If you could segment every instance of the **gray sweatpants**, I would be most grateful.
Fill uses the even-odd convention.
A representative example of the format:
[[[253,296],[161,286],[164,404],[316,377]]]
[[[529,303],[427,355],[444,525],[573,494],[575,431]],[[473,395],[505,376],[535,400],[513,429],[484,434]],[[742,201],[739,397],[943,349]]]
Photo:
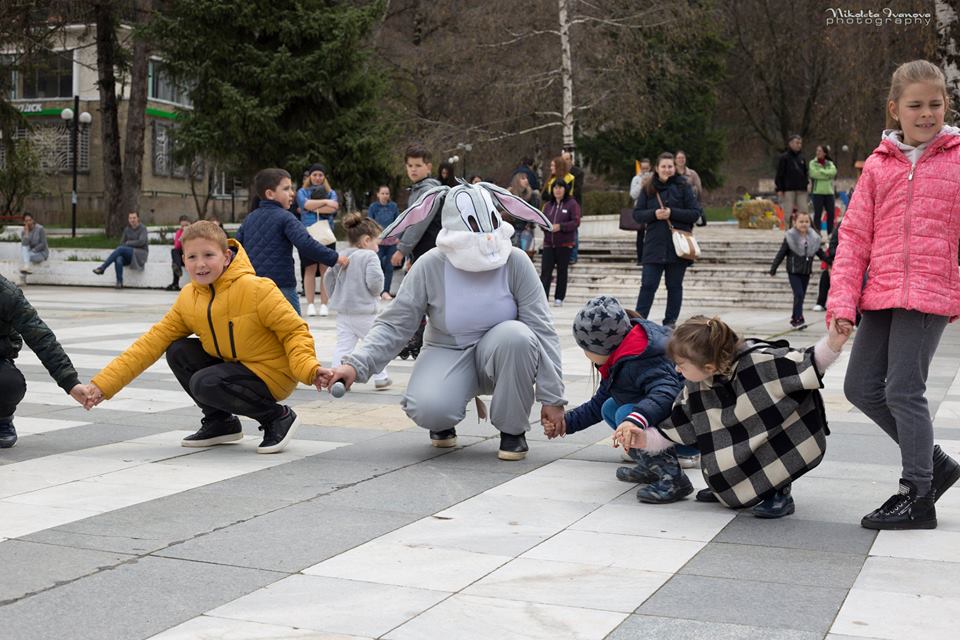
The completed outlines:
[[[540,358],[539,342],[531,330],[520,321],[504,321],[490,329],[476,345],[463,350],[426,346],[419,355],[401,403],[408,417],[421,427],[434,431],[441,431],[452,428],[464,419],[467,403],[476,395],[493,393],[489,419],[497,429],[507,434],[518,435],[530,430],[529,415],[534,402],[534,385]]]
[[[933,426],[925,393],[929,367],[947,323],[948,317],[900,309],[865,311],[852,348],[844,386],[845,395],[854,405],[875,422],[900,446],[903,470],[902,477],[914,483],[922,496],[929,492],[932,478]]]

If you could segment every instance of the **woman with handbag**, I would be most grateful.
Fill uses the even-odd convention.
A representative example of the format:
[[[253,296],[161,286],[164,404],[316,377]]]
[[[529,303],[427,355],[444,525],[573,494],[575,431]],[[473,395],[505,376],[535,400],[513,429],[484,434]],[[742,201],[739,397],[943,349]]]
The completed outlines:
[[[336,239],[333,234],[334,218],[339,208],[338,197],[327,179],[325,166],[318,164],[313,164],[308,168],[303,187],[297,191],[296,200],[301,212],[301,221],[314,239],[332,250],[336,250]],[[307,304],[307,316],[317,316],[317,310],[314,304],[318,271],[321,278],[320,294],[321,300],[319,314],[322,318],[328,315],[328,296],[322,278],[327,266],[301,260],[302,277]]]
[[[675,327],[681,309],[683,290],[682,286],[686,269],[700,252],[692,237],[693,225],[700,219],[702,212],[691,187],[684,178],[676,174],[673,154],[664,152],[658,156],[654,173],[641,190],[633,214],[636,222],[646,224],[642,258],[642,281],[635,310],[645,318],[649,315],[661,278],[665,276],[667,291],[667,303],[663,326]]]

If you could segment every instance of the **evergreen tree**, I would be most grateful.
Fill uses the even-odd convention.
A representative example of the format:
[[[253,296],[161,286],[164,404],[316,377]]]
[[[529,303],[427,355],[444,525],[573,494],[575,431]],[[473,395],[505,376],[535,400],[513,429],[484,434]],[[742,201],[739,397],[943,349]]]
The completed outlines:
[[[385,11],[383,0],[361,3],[346,3],[335,0],[170,0],[153,23],[154,40],[172,76],[189,89],[193,107],[182,111],[175,139],[179,158],[187,163],[197,155],[248,180],[261,168],[276,166],[290,170],[298,187],[300,173],[310,162],[326,162],[335,188],[362,190],[384,179],[389,171],[390,127],[380,106],[386,85],[384,73],[372,63],[370,40]]]

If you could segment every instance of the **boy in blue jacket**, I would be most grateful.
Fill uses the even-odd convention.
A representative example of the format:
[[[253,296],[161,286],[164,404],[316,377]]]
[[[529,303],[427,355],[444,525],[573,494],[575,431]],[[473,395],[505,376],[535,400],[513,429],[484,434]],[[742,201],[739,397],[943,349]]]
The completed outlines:
[[[310,236],[301,222],[288,211],[295,196],[290,174],[283,169],[271,168],[259,171],[254,178],[255,188],[260,201],[257,209],[248,214],[237,233],[236,238],[244,248],[258,276],[272,279],[297,312],[301,313],[295,275],[292,247],[298,247],[302,259],[330,266],[338,265],[345,266],[349,263],[347,258],[319,243]]]
[[[616,298],[600,296],[587,302],[574,319],[573,329],[574,337],[586,356],[598,369],[601,379],[598,389],[589,401],[565,413],[564,424],[544,424],[545,435],[552,438],[585,429],[603,420],[614,429],[626,422],[643,428],[656,424],[669,417],[675,400],[682,390],[683,382],[665,353],[670,334],[663,327],[643,319],[622,307]],[[630,457],[637,463],[637,467],[619,467],[617,479],[644,484],[637,491],[638,500],[645,503],[669,503],[682,499],[693,492],[692,484],[680,467],[675,450],[671,449],[655,454],[650,454],[637,449],[629,449]]]

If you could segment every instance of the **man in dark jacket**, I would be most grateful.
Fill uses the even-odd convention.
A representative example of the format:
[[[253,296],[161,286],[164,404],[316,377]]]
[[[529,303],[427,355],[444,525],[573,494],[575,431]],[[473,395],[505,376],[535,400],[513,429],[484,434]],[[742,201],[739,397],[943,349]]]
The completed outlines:
[[[794,212],[808,212],[807,198],[808,172],[808,165],[801,153],[802,145],[802,137],[794,133],[788,140],[788,149],[779,157],[775,182],[775,186],[780,204],[783,209],[785,216],[789,216]]]
[[[260,200],[258,208],[247,215],[235,237],[243,246],[258,276],[269,278],[275,283],[297,312],[301,313],[297,291],[292,250],[293,245],[298,248],[303,259],[329,266],[348,264],[348,259],[314,240],[307,232],[305,227],[288,211],[295,197],[289,173],[282,169],[271,168],[260,171],[255,177],[255,187]]]
[[[24,297],[20,289],[0,275],[0,449],[13,447],[17,440],[17,434],[13,422],[13,416],[17,406],[24,397],[26,390],[25,378],[13,363],[25,341],[36,354],[51,376],[61,388],[82,404],[85,396],[76,371],[51,330],[40,318],[35,310]]]

